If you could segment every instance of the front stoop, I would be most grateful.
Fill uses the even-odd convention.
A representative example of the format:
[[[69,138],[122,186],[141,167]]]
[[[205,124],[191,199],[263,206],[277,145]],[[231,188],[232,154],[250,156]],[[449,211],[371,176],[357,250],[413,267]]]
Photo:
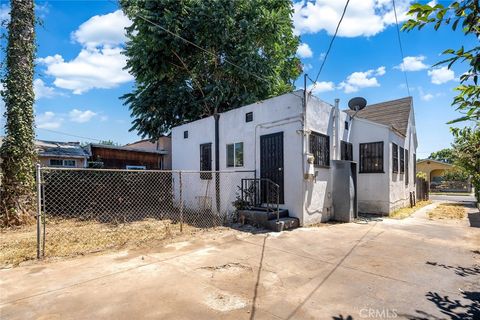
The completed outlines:
[[[277,223],[277,216],[276,212],[267,211],[265,208],[250,208],[252,209],[240,210],[239,209],[238,214],[240,221],[256,226],[260,226],[273,231],[278,232],[286,230],[293,229],[299,227],[299,221],[297,218],[289,217],[288,210],[284,209],[279,209],[279,220]]]

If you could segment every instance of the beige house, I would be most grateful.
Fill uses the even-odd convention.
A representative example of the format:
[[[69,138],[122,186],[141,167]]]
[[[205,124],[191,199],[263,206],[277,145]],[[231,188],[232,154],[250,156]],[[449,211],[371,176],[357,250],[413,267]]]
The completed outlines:
[[[171,136],[161,136],[157,141],[153,142],[148,139],[141,140],[125,145],[124,147],[135,149],[141,149],[145,151],[160,151],[165,152],[162,158],[162,162],[160,168],[163,170],[172,170],[172,149]]]
[[[35,148],[38,154],[38,161],[42,166],[49,167],[54,167],[83,168],[87,166],[87,160],[89,156],[87,151],[83,149],[79,142],[61,142],[55,141],[35,140]],[[0,146],[2,145],[3,137],[0,137]]]
[[[453,169],[453,165],[448,163],[436,160],[428,159],[425,159],[417,161],[416,169],[417,173],[422,172],[426,174],[430,184],[437,177],[443,176],[446,171]]]

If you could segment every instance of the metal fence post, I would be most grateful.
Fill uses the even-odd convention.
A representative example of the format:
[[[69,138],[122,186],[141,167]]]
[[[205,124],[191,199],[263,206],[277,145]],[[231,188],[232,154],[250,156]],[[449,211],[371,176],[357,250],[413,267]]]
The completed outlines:
[[[180,197],[180,232],[183,232],[183,192],[182,177],[182,173],[183,172],[179,171],[179,181],[180,193],[179,191]]]
[[[41,183],[40,164],[36,164],[36,172],[37,194],[37,217],[36,215],[37,221],[37,259],[40,259],[41,251],[40,253],[41,241]]]

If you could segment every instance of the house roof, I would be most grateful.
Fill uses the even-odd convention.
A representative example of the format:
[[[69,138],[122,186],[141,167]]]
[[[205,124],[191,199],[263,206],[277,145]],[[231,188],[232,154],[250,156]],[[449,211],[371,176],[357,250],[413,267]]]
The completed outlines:
[[[97,144],[89,144],[90,148],[100,148],[118,150],[134,152],[140,152],[158,154],[168,154],[168,152],[163,150],[155,150],[142,148],[138,148],[127,146],[117,146],[113,145]]]
[[[62,157],[83,158],[87,158],[88,154],[86,150],[82,148],[79,142],[63,142],[53,141],[35,140],[35,147],[40,157],[41,156],[48,156],[53,157],[57,156]]]
[[[81,158],[87,158],[88,154],[85,149],[82,148],[79,142],[63,142],[55,141],[35,140],[35,148],[39,156],[50,157],[58,157]],[[5,137],[0,137],[0,147],[2,144]]]
[[[417,163],[422,163],[427,162],[427,163],[431,162],[443,165],[449,167],[453,167],[453,164],[437,160],[432,159],[428,159],[428,158],[426,159],[422,159],[417,161]]]
[[[407,97],[403,98],[370,105],[356,113],[352,110],[345,110],[352,117],[355,113],[355,117],[363,118],[374,122],[386,125],[405,136],[407,132],[408,125],[411,109],[412,111],[412,97]]]

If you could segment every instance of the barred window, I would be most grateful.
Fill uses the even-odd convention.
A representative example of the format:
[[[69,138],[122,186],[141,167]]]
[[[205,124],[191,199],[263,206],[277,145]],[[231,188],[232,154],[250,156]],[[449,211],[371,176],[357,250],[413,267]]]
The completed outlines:
[[[405,184],[408,185],[409,183],[409,153],[407,149],[404,150],[405,154]]]
[[[401,174],[405,173],[405,149],[402,147],[400,147],[400,152],[399,156],[400,160],[400,172]]]
[[[330,164],[330,145],[329,136],[314,132],[312,132],[309,137],[309,149],[310,153],[314,156],[314,166],[323,166],[328,167]]]
[[[392,172],[394,173],[398,173],[398,169],[399,163],[398,164],[399,157],[398,152],[398,148],[397,144],[393,143],[392,144]]]
[[[341,160],[344,160],[353,161],[353,144],[345,141],[341,141]]]
[[[212,171],[212,143],[206,143],[200,145],[200,171]],[[212,175],[211,172],[206,172],[204,173],[200,173],[200,178],[203,179],[212,179]]]
[[[383,161],[384,155],[384,148],[383,150],[384,142],[382,141],[381,142],[365,143],[361,143],[359,146],[359,150],[360,166],[359,173],[384,173]]]

